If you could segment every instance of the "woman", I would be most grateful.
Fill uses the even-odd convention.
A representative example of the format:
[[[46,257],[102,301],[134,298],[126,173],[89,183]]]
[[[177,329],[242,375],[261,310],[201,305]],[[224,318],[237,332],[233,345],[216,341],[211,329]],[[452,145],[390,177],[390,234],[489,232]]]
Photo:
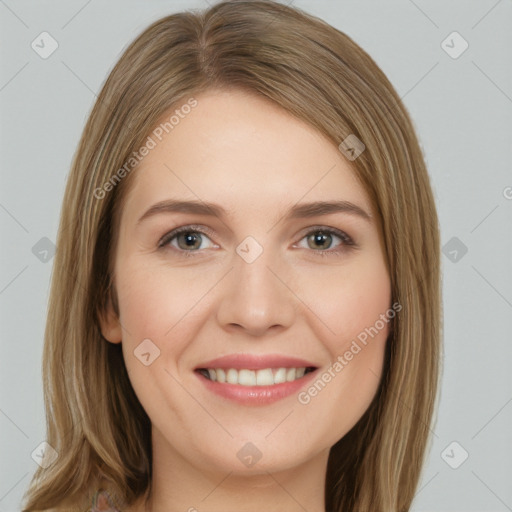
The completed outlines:
[[[421,472],[437,391],[441,330],[438,220],[427,171],[410,119],[393,87],[371,58],[346,35],[302,11],[269,1],[231,1],[218,4],[203,12],[174,14],[155,22],[127,48],[104,85],[85,128],[67,184],[58,239],[45,340],[44,376],[48,426],[47,441],[58,455],[36,473],[26,497],[25,510],[214,510],[405,511],[410,507]]]

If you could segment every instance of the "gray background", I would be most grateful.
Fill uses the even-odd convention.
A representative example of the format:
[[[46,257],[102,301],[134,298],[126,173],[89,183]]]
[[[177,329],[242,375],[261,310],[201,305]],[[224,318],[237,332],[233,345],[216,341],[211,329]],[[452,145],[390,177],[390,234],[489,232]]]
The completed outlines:
[[[445,349],[442,391],[437,422],[433,430],[432,447],[414,504],[413,511],[512,511],[512,390],[511,365],[512,273],[512,170],[512,0],[453,1],[397,0],[382,2],[373,1],[295,0],[292,4],[318,16],[348,34],[374,58],[394,84],[410,112],[425,153],[434,188],[442,228],[445,326]],[[40,366],[49,282],[52,269],[51,244],[55,242],[59,212],[69,166],[88,113],[105,78],[127,44],[155,19],[179,10],[207,6],[206,0],[189,1],[95,0],[28,1],[0,0],[1,46],[0,104],[1,124],[0,224],[2,232],[0,284],[1,326],[0,379],[0,512],[20,510],[20,499],[36,466],[30,455],[45,438]],[[43,30],[49,32],[60,46],[48,59],[42,59],[30,46]],[[440,44],[455,30],[469,43],[469,48],[456,59],[448,55]],[[452,53],[461,51],[461,42],[451,36],[445,44]]]

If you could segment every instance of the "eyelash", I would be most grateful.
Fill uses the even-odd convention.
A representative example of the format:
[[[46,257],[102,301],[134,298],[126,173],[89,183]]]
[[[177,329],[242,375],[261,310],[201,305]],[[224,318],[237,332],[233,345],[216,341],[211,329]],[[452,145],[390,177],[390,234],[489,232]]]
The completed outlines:
[[[300,240],[300,241],[315,233],[321,232],[325,234],[334,235],[338,237],[343,242],[334,249],[318,250],[310,249],[316,254],[322,257],[338,255],[340,251],[356,247],[356,245],[352,238],[344,232],[335,228],[331,228],[322,226],[313,226]],[[192,225],[188,225],[177,228],[163,236],[158,243],[158,249],[163,250],[167,248],[169,243],[181,233],[199,233],[212,238],[213,232],[207,228],[200,226]],[[188,251],[172,247],[175,250],[183,254],[187,257],[194,257],[198,250],[192,251]]]

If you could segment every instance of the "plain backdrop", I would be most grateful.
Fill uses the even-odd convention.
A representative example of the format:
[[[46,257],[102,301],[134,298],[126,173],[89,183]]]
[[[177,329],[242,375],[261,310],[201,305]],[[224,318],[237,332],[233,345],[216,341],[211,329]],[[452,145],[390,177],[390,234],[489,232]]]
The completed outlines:
[[[512,511],[512,338],[512,143],[512,2],[508,0],[455,1],[397,0],[382,2],[363,0],[295,0],[292,4],[320,17],[349,35],[370,54],[391,80],[412,116],[428,164],[440,217],[443,244],[444,366],[438,419],[432,430],[432,445],[414,504],[413,511]],[[1,46],[0,94],[1,130],[0,226],[2,234],[0,284],[1,326],[0,373],[0,512],[19,511],[21,497],[37,465],[31,455],[45,438],[41,369],[41,358],[52,257],[66,177],[85,120],[106,77],[128,43],[154,20],[180,10],[207,7],[206,0],[183,1],[119,0],[56,0],[52,1],[0,0]],[[59,46],[47,59],[40,55],[54,44]]]

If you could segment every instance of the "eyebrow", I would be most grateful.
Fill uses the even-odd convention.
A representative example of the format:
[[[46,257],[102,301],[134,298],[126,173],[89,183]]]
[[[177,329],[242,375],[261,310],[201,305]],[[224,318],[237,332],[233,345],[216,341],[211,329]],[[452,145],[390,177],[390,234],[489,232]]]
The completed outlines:
[[[348,201],[317,201],[315,202],[297,204],[291,207],[286,213],[285,218],[290,219],[306,218],[337,213],[345,213],[357,216],[369,222],[373,221],[371,215],[359,206]],[[142,221],[158,214],[167,213],[186,213],[211,216],[221,218],[227,216],[228,212],[221,206],[216,204],[202,201],[189,200],[185,201],[168,199],[157,203],[151,206],[138,220],[137,224],[141,223]]]

